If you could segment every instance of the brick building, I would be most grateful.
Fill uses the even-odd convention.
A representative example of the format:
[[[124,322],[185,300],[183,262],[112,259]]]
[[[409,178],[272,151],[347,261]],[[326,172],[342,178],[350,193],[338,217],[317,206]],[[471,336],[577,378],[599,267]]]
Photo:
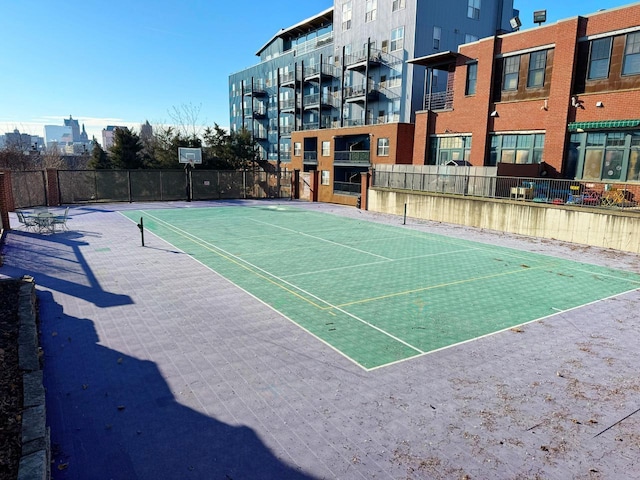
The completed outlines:
[[[588,181],[629,182],[640,181],[640,2],[627,6],[563,20],[551,25],[486,38],[460,46],[457,52],[441,52],[408,61],[417,69],[425,67],[428,79],[436,70],[449,72],[445,102],[435,102],[427,86],[424,109],[416,114],[412,164],[442,164],[452,160],[467,160],[474,165],[497,166],[502,174],[529,176],[541,174]]]

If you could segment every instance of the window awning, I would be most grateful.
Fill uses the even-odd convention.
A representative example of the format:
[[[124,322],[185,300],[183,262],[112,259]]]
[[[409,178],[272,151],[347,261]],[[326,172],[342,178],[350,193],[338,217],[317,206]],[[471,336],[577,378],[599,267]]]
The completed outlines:
[[[635,120],[611,120],[601,121],[579,122],[570,122],[567,129],[571,132],[586,130],[614,129],[623,128],[636,128],[640,126],[640,118]]]

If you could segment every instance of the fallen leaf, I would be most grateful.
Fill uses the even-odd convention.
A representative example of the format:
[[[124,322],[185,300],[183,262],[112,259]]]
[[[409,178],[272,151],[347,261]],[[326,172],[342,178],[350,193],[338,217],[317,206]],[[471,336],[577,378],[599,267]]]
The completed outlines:
[[[59,464],[57,468],[62,471],[63,470],[67,469],[69,464],[67,463],[61,463],[63,464]]]

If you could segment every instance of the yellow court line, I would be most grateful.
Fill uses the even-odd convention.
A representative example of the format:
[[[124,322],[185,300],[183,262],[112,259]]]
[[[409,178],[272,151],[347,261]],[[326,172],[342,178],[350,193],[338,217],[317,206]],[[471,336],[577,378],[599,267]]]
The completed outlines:
[[[288,288],[286,286],[275,281],[271,278],[254,270],[247,265],[242,263],[230,256],[221,252],[219,248],[214,246],[213,248],[208,245],[204,241],[193,236],[193,238],[188,235],[181,232],[179,228],[174,226],[167,222],[146,212],[145,213],[157,221],[165,224],[164,227],[170,230],[188,240],[206,249],[232,263],[252,273],[258,277],[282,289],[315,307],[320,310],[326,311],[335,308],[333,307],[322,307],[311,300]]]
[[[377,297],[373,297],[337,305],[337,307],[341,308],[353,305],[366,303],[415,293],[456,285],[494,278],[502,276],[520,273],[524,271],[528,271],[545,268],[548,268],[549,265],[541,265],[543,266],[534,267],[506,272],[503,272],[495,274],[450,282],[401,292],[397,292]]]
[[[236,260],[232,254],[229,254],[219,247],[213,245],[213,249],[207,245],[205,241],[151,214],[146,214],[161,224],[166,224],[164,227],[200,246],[233,263],[276,286],[290,293],[324,312],[331,313],[331,310],[336,310],[379,332],[419,353],[425,352],[375,325],[360,318],[355,315],[340,308],[322,299],[291,284],[293,288],[297,288],[304,293],[328,305],[328,307],[324,308],[302,296],[296,292],[285,287],[284,285],[277,283],[267,276],[259,273],[248,267],[251,266],[258,270],[262,269],[245,261],[246,265]],[[286,284],[286,280],[279,279],[278,277],[265,271],[269,275],[281,281]]]

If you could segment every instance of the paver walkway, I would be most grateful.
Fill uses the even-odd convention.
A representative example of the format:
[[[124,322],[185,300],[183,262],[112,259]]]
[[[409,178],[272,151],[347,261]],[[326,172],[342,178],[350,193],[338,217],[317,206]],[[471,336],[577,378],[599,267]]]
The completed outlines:
[[[74,206],[70,211],[69,232],[43,236],[17,230],[8,233],[0,276],[34,275],[38,286],[49,421],[54,452],[53,479],[322,479],[525,478],[639,478],[640,413],[617,422],[640,407],[639,292],[633,292],[480,340],[367,373],[206,267],[150,234],[145,237],[147,247],[141,247],[139,229],[116,209],[197,208],[203,203]],[[437,224],[408,222],[410,227],[640,272],[638,256]],[[299,204],[303,207],[399,225],[401,219],[325,204]]]

